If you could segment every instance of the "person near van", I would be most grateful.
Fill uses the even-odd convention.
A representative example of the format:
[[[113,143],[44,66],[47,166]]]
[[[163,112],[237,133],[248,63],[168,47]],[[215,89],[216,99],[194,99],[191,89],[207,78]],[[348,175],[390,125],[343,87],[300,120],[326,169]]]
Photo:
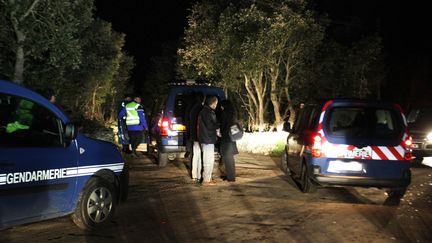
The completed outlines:
[[[144,131],[148,129],[148,128],[144,113],[144,110],[140,103],[141,103],[141,98],[136,95],[133,100],[126,105],[119,113],[118,118],[126,116],[126,122],[129,139],[132,151],[132,155],[136,158],[141,157],[136,150],[140,143],[143,141]]]
[[[201,146],[202,151],[203,155],[203,185],[214,185],[214,182],[212,180],[212,172],[213,170],[215,157],[214,156],[214,149],[217,138],[217,130],[219,130],[219,125],[216,117],[215,110],[217,106],[218,100],[216,96],[208,96],[205,101],[205,105],[198,115],[198,140]]]
[[[192,156],[191,171],[192,179],[198,182],[201,180],[202,174],[201,175],[202,169],[202,165],[201,150],[197,134],[197,124],[198,116],[203,107],[204,101],[204,97],[203,93],[199,92],[195,94],[195,101],[190,111],[189,126],[189,138],[192,144]]]
[[[118,121],[117,119],[118,125],[118,140],[119,144],[122,144],[122,152],[127,153],[131,153],[129,142],[129,138],[127,128],[126,120],[126,116],[118,116]],[[126,94],[123,100],[118,108],[118,113],[129,103],[133,100],[132,99],[130,95]]]
[[[236,177],[235,168],[235,162],[234,155],[238,154],[237,146],[235,141],[231,141],[229,134],[230,128],[233,125],[238,122],[237,114],[231,101],[229,100],[224,100],[220,102],[221,111],[222,109],[221,116],[221,123],[220,127],[221,135],[220,145],[221,159],[225,167],[226,173],[226,180],[230,182],[234,182]]]

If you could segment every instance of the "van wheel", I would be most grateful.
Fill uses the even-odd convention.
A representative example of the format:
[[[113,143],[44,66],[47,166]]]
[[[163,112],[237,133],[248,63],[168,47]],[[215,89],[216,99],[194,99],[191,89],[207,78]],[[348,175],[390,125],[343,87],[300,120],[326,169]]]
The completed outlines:
[[[160,150],[158,150],[158,166],[161,167],[165,167],[167,165],[168,161],[168,154],[166,153],[160,152]]]
[[[285,150],[281,158],[281,165],[282,171],[288,175],[290,174],[290,170],[289,170],[287,162],[288,162],[287,159],[287,154]]]
[[[302,164],[301,175],[301,188],[302,192],[307,193],[312,193],[316,191],[316,186],[312,183],[310,178],[309,175],[307,167],[305,163]]]
[[[101,226],[105,224],[110,221],[114,214],[116,207],[116,200],[117,196],[114,187],[104,179],[97,177],[92,177],[82,191],[74,213],[72,215],[72,219],[76,225],[82,229],[87,230],[92,230]]]
[[[387,190],[388,199],[384,202],[385,205],[396,206],[400,204],[400,200],[404,195],[406,191],[406,187],[402,188],[392,188]]]

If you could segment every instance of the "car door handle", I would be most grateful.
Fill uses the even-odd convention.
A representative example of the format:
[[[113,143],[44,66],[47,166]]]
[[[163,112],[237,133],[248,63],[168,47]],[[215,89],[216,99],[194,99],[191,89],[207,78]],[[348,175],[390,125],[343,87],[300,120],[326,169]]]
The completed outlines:
[[[15,164],[14,163],[4,162],[0,162],[0,167],[14,167]]]

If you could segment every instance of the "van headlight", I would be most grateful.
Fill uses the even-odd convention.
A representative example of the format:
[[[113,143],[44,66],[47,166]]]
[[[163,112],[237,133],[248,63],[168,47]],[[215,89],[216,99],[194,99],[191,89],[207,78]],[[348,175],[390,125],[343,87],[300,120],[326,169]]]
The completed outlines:
[[[432,142],[432,132],[429,132],[426,137],[426,140],[430,142]]]

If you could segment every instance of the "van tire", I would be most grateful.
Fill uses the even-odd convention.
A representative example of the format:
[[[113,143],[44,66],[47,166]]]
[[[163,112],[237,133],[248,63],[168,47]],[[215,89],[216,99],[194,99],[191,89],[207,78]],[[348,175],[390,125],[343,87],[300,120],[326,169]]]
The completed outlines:
[[[406,187],[402,187],[404,188],[394,188],[390,189],[387,191],[388,197],[389,198],[396,199],[400,199],[404,196],[406,191]]]
[[[301,172],[301,176],[300,181],[301,179],[300,185],[301,183],[301,188],[302,192],[307,193],[311,193],[316,192],[317,189],[315,183],[314,185],[310,178],[307,167],[305,163],[303,163],[302,166]]]
[[[100,177],[92,177],[83,189],[80,195],[75,211],[71,216],[74,223],[80,228],[84,230],[93,230],[102,226],[111,221],[117,205],[117,193],[112,184]],[[90,214],[89,209],[96,210]]]
[[[290,171],[288,167],[288,158],[286,150],[285,150],[282,155],[281,160],[281,168],[284,173],[288,175],[290,175]]]
[[[402,187],[404,188],[391,188],[387,190],[387,194],[388,196],[385,202],[384,201],[384,205],[392,206],[396,206],[400,204],[400,201],[401,199],[404,195],[406,191],[406,187]]]
[[[166,153],[160,152],[160,150],[158,150],[158,166],[161,167],[165,167],[167,165],[168,161],[168,154]]]

